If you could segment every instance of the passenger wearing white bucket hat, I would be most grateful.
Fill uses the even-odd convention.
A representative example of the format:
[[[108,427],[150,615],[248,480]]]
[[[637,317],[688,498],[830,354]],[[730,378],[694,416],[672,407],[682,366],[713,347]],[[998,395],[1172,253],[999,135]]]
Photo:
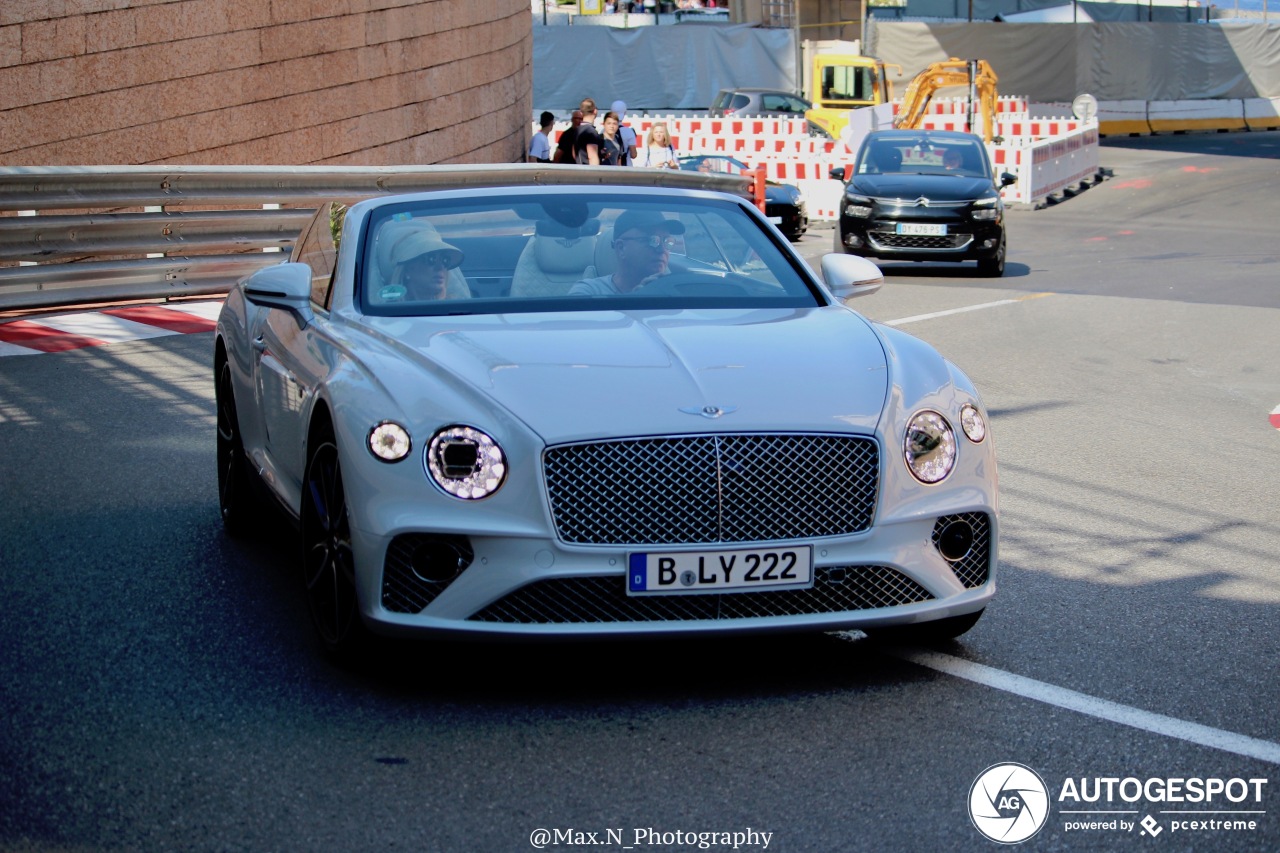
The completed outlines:
[[[408,229],[396,236],[387,248],[391,267],[390,286],[405,288],[404,298],[412,300],[437,300],[447,298],[449,271],[459,266],[464,258],[464,252],[443,241],[433,227],[427,226]]]

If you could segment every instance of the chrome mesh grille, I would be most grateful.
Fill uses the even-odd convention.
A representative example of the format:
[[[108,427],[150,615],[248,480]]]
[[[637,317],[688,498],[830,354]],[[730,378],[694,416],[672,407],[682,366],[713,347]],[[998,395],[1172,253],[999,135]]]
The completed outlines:
[[[895,569],[881,566],[855,566],[847,567],[816,567],[814,586],[810,589],[674,595],[627,596],[624,575],[545,579],[522,587],[471,616],[471,620],[495,623],[544,624],[646,622],[737,619],[845,612],[900,605],[930,600],[933,596],[922,586]]]
[[[729,543],[811,538],[860,532],[870,528],[878,489],[879,449],[874,439],[848,436],[751,434],[643,439],[569,445],[549,449],[543,457],[551,507],[559,538],[568,543],[609,545]]]
[[[977,512],[938,517],[933,530],[932,541],[936,548],[942,531],[953,521],[967,522],[973,530],[973,543],[968,553],[961,559],[949,562],[953,571],[966,588],[977,588],[988,581],[991,552],[990,520],[986,514]]]

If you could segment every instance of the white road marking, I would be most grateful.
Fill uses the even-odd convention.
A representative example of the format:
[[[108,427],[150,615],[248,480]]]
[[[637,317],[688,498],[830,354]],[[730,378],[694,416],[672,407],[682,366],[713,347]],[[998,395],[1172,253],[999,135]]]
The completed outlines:
[[[4,356],[21,355],[35,355],[42,354],[42,351],[36,349],[15,345],[0,340],[0,357]]]
[[[1009,693],[1153,733],[1280,765],[1280,744],[1230,732],[1138,709],[940,653],[908,648],[885,650],[896,657],[937,671]]]
[[[166,303],[163,307],[174,311],[178,311],[214,321],[218,319],[223,304],[222,300],[210,302],[178,302]]]
[[[1036,293],[1013,299],[1007,299],[925,314],[911,316],[894,320],[884,321],[884,325],[896,326],[954,315],[974,311],[981,310],[1013,304],[1031,299],[1041,298],[1052,295],[1052,293]]]

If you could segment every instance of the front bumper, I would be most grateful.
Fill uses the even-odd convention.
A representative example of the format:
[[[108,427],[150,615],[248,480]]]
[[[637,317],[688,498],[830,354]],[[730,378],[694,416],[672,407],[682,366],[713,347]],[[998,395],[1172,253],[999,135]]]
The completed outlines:
[[[807,232],[809,224],[806,205],[802,203],[797,205],[789,204],[766,204],[766,215],[772,220],[779,220],[776,224],[782,233],[793,239],[797,239]]]
[[[995,593],[997,518],[991,507],[977,506],[960,511],[875,526],[866,533],[790,544],[812,544],[816,579],[811,589],[628,596],[625,588],[628,553],[661,548],[576,546],[535,538],[479,536],[468,538],[417,531],[380,537],[353,530],[363,611],[366,622],[378,633],[397,635],[449,633],[482,636],[582,637],[846,630],[915,623],[980,611]],[[436,548],[443,537],[451,544],[443,553],[454,554],[459,540],[467,543],[461,554],[466,565],[456,576],[415,565],[414,552],[421,548]],[[949,553],[941,537],[956,524],[971,525],[974,545],[964,554]]]
[[[1002,218],[988,222],[954,219],[923,220],[919,219],[896,219],[881,217],[858,219],[842,214],[837,234],[840,249],[848,253],[891,260],[932,261],[957,261],[989,259],[1000,251],[1004,228]],[[904,222],[946,225],[946,235],[913,235],[897,233],[899,224]]]

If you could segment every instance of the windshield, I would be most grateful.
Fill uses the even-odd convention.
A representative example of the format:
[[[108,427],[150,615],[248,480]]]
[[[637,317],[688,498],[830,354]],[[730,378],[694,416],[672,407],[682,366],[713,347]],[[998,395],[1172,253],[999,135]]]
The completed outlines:
[[[375,209],[366,224],[357,271],[356,297],[365,313],[381,315],[484,314],[641,308],[806,307],[824,303],[796,260],[780,248],[777,235],[731,200],[659,194],[584,194],[549,190],[536,196],[490,195],[393,203]]]
[[[869,139],[862,149],[857,165],[857,174],[933,174],[989,178],[991,174],[985,149],[977,138],[937,138],[896,134],[883,137]]]
[[[821,69],[821,97],[822,101],[861,102],[875,102],[876,75],[873,68],[864,66],[827,65]]]

